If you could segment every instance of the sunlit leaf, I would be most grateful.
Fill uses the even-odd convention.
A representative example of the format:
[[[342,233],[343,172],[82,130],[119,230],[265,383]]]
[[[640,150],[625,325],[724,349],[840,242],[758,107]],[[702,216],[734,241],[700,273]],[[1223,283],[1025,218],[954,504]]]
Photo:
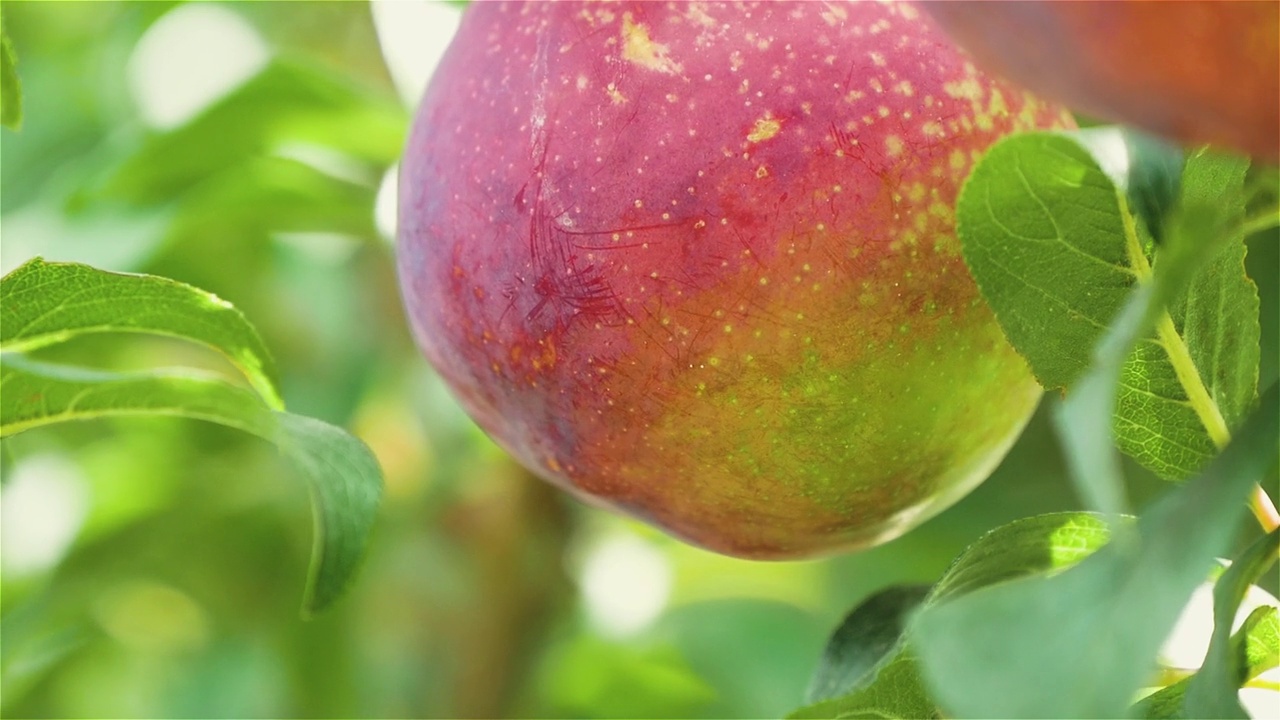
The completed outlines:
[[[715,692],[689,665],[687,661],[675,647],[666,645],[638,648],[607,642],[599,638],[584,634],[551,651],[538,683],[538,690],[560,714],[567,716],[612,717],[666,717],[693,716],[715,698]]]
[[[0,437],[60,422],[115,416],[165,415],[206,420],[242,430],[276,443],[309,483],[316,522],[314,550],[304,605],[306,612],[322,610],[338,598],[360,563],[376,513],[381,491],[381,471],[374,456],[362,442],[340,429],[312,419],[272,410],[255,394],[210,376],[187,371],[159,371],[123,374],[41,363],[7,352],[0,363]]]
[[[283,409],[274,362],[257,332],[240,311],[211,293],[162,277],[108,272],[77,263],[47,263],[37,257],[0,279],[0,349],[6,352],[23,352],[61,342],[86,333],[133,332],[165,335],[195,341],[221,352],[242,371],[267,404],[276,409]]]
[[[295,159],[276,157],[259,157],[210,177],[183,199],[169,234],[176,242],[189,242],[193,238],[208,238],[212,244],[223,232],[263,239],[275,232],[311,232],[344,233],[359,237],[375,237],[373,206],[376,187],[334,177]]]
[[[1267,671],[1280,666],[1280,609],[1274,606],[1262,606],[1254,609],[1247,618],[1236,635],[1240,637],[1243,648],[1243,669],[1242,674],[1244,681],[1252,680]]]
[[[1017,520],[991,531],[965,549],[956,559],[935,586],[928,600],[929,604],[966,594],[978,589],[1029,575],[1056,571],[1073,565],[1105,545],[1111,537],[1111,529],[1103,517],[1094,514],[1073,512],[1044,514]]]
[[[1133,717],[1143,718],[1147,720],[1180,720],[1186,717],[1183,711],[1185,692],[1191,678],[1184,678],[1149,695],[1134,705],[1129,715]]]

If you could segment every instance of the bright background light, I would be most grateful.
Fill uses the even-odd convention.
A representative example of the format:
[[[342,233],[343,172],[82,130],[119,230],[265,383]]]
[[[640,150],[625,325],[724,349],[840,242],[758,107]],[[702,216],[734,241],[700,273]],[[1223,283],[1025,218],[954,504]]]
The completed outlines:
[[[60,455],[42,454],[21,459],[10,471],[0,492],[0,561],[7,576],[18,576],[36,573],[53,567],[65,554],[75,539],[87,512],[89,498],[86,484],[77,466]]]
[[[167,13],[152,25],[137,44],[129,61],[128,74],[129,87],[144,119],[156,128],[165,129],[181,126],[206,107],[259,72],[266,64],[270,55],[266,43],[257,31],[236,12],[216,4],[194,3],[180,6]]]
[[[634,634],[650,625],[665,608],[671,592],[672,572],[668,559],[660,550],[635,535],[613,535],[600,540],[587,554],[580,576],[581,587],[589,620],[602,634],[616,637]]]
[[[376,196],[374,212],[375,216],[375,225],[382,237],[394,244],[396,237],[398,204],[397,200],[399,163],[388,168],[382,179]]]
[[[461,16],[460,7],[435,0],[372,0],[371,5],[374,22],[386,64],[399,93],[407,106],[416,107],[426,85],[457,30]]]
[[[1205,583],[1198,587],[1183,610],[1173,630],[1160,650],[1160,661],[1162,665],[1190,670],[1198,669],[1202,664],[1211,639],[1214,626],[1213,607],[1213,584]],[[1280,719],[1280,693],[1264,688],[1244,688],[1239,693],[1239,698],[1251,717],[1257,719]],[[1232,631],[1238,630],[1245,620],[1256,608],[1264,606],[1280,606],[1280,600],[1258,586],[1250,586],[1235,616]],[[1258,679],[1268,682],[1280,682],[1280,667],[1263,673]]]

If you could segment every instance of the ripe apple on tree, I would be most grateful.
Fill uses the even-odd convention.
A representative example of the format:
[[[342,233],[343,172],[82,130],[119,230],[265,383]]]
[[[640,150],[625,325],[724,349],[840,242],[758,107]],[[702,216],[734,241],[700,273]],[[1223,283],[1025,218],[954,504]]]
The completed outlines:
[[[478,424],[525,465],[579,496],[639,517],[695,544],[737,556],[783,559],[890,540],[951,504],[990,474],[1024,425],[1042,393],[980,297],[960,257],[952,205],[969,168],[988,146],[1011,131],[1071,126],[1069,115],[979,71],[914,5],[867,3],[473,3],[421,102],[401,168],[398,266],[404,297],[418,343]]]

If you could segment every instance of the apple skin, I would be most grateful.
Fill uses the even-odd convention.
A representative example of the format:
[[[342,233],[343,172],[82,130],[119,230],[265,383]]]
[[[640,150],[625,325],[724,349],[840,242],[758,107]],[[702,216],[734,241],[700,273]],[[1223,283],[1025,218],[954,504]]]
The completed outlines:
[[[744,558],[789,558],[867,546],[893,538],[950,505],[987,477],[1019,433],[1042,394],[1022,360],[1008,344],[962,262],[953,222],[956,193],[975,159],[998,138],[1014,130],[1070,126],[1070,116],[978,71],[913,5],[841,4],[562,3],[472,3],[418,110],[403,159],[399,187],[398,264],[404,298],[417,342],[472,417],[495,441],[537,474],[590,501],[638,517],[696,545]]]
[[[975,56],[979,66],[1080,111],[1112,121],[1132,124],[1188,144],[1217,143],[1274,163],[1280,156],[1280,2],[1148,2],[1124,1],[1054,2],[931,2],[924,6],[953,38]]]

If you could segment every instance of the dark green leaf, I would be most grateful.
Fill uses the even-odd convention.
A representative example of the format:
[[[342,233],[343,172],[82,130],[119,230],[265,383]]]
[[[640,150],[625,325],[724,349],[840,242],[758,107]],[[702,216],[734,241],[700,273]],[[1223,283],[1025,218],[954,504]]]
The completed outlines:
[[[986,588],[924,608],[913,625],[912,642],[935,697],[951,715],[986,717],[1092,717],[1121,715],[1150,672],[1156,652],[1194,588],[1234,537],[1250,487],[1263,478],[1275,460],[1280,429],[1280,391],[1274,386],[1231,444],[1196,478],[1159,499],[1135,526],[1071,569],[1053,576],[1035,576]]]
[[[86,265],[71,263],[47,263],[37,257],[0,279],[0,347],[6,352],[26,351],[65,341],[80,334],[108,332],[137,332],[174,336],[203,344],[224,354],[244,375],[272,408],[283,409],[274,363],[257,332],[240,311],[211,293],[163,277],[105,272]]]
[[[827,697],[820,702],[795,711],[790,717],[801,718],[904,717],[935,717],[938,711],[921,680],[918,663],[901,630],[901,615],[919,602],[916,588],[897,588],[885,596],[878,596],[854,611],[829,644],[810,696]],[[921,603],[925,606],[981,588],[1031,574],[1050,572],[1070,566],[1104,544],[1109,536],[1108,526],[1100,517],[1082,513],[1057,513],[1024,518],[991,531],[965,549]],[[828,698],[827,688],[836,693],[836,685],[848,688],[845,694]],[[883,650],[885,641],[894,643]]]
[[[371,451],[358,439],[341,429],[312,418],[277,412],[277,441],[283,451],[310,481],[315,521],[315,538],[304,608],[309,613],[323,610],[337,600],[353,576],[364,554],[375,519],[382,490],[381,470]]]
[[[930,587],[926,585],[892,587],[881,591],[867,599],[845,618],[829,640],[806,694],[806,703],[814,703],[844,695],[865,684],[861,682],[884,658],[897,649],[907,616],[928,595]]]
[[[21,83],[16,70],[17,59],[8,35],[0,28],[0,125],[15,130],[21,129],[23,115]]]
[[[381,474],[376,459],[364,444],[342,430],[319,421],[272,410],[256,394],[206,375],[186,372],[111,373],[35,362],[17,354],[5,353],[0,368],[0,437],[54,423],[111,416],[166,415],[205,420],[244,430],[277,444],[308,481],[313,503],[316,536],[304,607],[306,613],[322,610],[336,600],[357,569],[376,515],[381,489]]]
[[[1240,653],[1231,652],[1231,632],[1237,611],[1248,589],[1273,562],[1280,547],[1280,531],[1273,531],[1250,546],[1220,577],[1214,588],[1214,630],[1204,663],[1187,688],[1185,701],[1186,713],[1192,717],[1248,718],[1238,699],[1238,689],[1248,678],[1248,660]]]

